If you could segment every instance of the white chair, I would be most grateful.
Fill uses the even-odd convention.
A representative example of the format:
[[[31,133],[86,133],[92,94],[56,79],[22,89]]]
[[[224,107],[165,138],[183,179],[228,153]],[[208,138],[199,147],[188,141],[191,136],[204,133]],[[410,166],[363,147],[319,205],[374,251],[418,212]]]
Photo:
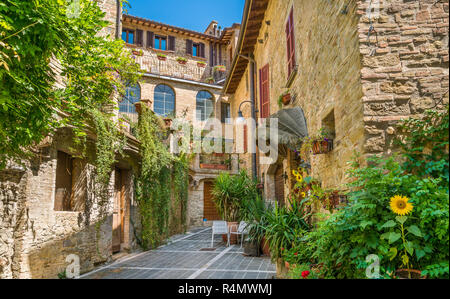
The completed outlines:
[[[241,235],[241,249],[243,245],[244,235],[248,234],[248,229],[249,231],[248,224],[248,223],[244,221],[241,221],[236,231],[231,227],[231,229],[229,233],[229,235],[233,234],[236,235]],[[230,237],[228,239],[228,246],[230,246]]]
[[[212,231],[212,235],[211,248],[213,248],[214,239],[214,235],[218,235],[218,234],[222,235],[225,234],[227,235],[227,239],[229,239],[229,235],[228,226],[226,221],[213,221]]]

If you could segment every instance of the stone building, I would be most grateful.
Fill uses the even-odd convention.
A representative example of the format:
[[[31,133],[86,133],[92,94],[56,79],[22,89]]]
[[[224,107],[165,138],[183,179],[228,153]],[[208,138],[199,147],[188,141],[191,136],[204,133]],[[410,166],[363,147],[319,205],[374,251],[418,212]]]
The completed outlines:
[[[208,118],[218,118],[225,127],[226,119],[230,117],[230,105],[227,97],[222,97],[222,90],[236,45],[240,25],[236,24],[229,28],[222,29],[217,22],[212,21],[204,32],[198,32],[165,24],[150,20],[128,15],[122,15],[122,37],[144,71],[144,76],[137,86],[130,86],[127,92],[127,96],[120,105],[121,116],[130,121],[136,121],[137,115],[134,104],[142,100],[149,102],[152,109],[157,115],[167,119],[176,117],[184,118],[197,127],[203,127]],[[196,154],[190,169],[190,180],[188,210],[188,226],[208,225],[210,220],[218,220],[217,212],[213,203],[211,193],[213,180],[222,172],[236,173],[238,168],[236,155],[227,154]]]
[[[343,0],[328,1],[290,0],[247,0],[245,6],[240,36],[223,93],[230,97],[232,117],[237,117],[240,105],[245,101],[254,101],[259,121],[275,115],[280,111],[300,107],[303,111],[309,135],[314,135],[322,128],[327,129],[334,141],[334,148],[329,153],[310,157],[311,175],[321,180],[323,188],[335,188],[345,190],[347,164],[356,152],[366,155],[390,153],[395,149],[392,142],[396,134],[396,124],[399,120],[420,114],[425,109],[439,107],[448,102],[448,1],[417,1],[395,0],[369,1]],[[271,165],[257,165],[259,179],[264,183],[266,199],[283,202],[294,184],[291,171],[304,163],[296,158],[295,152],[281,144],[278,162]],[[290,104],[279,106],[278,97],[288,90],[291,95]],[[251,118],[250,105],[242,104],[242,112],[245,118]],[[251,167],[251,155],[247,154],[244,159],[247,167]]]

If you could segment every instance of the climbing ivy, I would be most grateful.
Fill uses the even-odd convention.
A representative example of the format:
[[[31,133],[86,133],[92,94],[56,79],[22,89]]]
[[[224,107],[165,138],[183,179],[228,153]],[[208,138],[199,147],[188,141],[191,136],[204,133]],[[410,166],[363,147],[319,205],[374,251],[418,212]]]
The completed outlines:
[[[181,207],[181,215],[180,219],[181,223],[185,223],[185,214],[187,198],[187,180],[188,160],[185,155],[175,156],[170,153],[167,144],[164,142],[166,134],[160,119],[147,107],[142,107],[142,112],[139,118],[138,130],[137,134],[141,144],[141,149],[142,163],[139,176],[136,179],[136,196],[141,215],[142,233],[141,245],[145,249],[154,248],[158,246],[168,237],[169,233],[170,215],[176,215],[171,207],[171,199],[174,198],[174,208]]]

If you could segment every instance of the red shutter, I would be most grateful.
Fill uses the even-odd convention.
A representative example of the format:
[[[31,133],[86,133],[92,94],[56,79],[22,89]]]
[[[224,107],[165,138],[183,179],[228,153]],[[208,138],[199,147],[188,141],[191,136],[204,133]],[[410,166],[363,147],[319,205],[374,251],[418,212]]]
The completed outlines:
[[[290,76],[296,65],[295,52],[295,45],[294,24],[294,18],[293,9],[292,9],[289,16],[288,21],[286,25],[286,33],[287,49],[288,71],[288,76]]]
[[[171,51],[175,51],[175,37],[173,36],[168,36],[168,50]]]
[[[193,51],[193,41],[191,40],[186,40],[186,54],[191,55],[192,55]]]
[[[260,70],[260,102],[261,118],[268,118],[270,115],[270,100],[269,79],[269,66],[268,64],[261,69]]]
[[[147,31],[147,47],[150,48],[154,48],[154,34],[153,32]]]

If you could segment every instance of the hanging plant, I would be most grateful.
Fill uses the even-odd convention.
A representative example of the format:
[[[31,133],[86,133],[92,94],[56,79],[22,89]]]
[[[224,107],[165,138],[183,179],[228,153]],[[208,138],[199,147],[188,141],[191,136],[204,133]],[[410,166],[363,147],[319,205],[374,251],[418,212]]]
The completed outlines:
[[[167,59],[167,55],[161,53],[157,53],[157,58],[161,61],[166,61]]]
[[[226,66],[222,65],[218,65],[214,67],[214,71],[222,72],[226,72]]]
[[[291,94],[289,90],[281,94],[278,99],[278,103],[280,110],[283,106],[289,105],[291,101]]]
[[[189,61],[185,58],[183,57],[179,57],[175,60],[177,60],[177,62],[183,65],[187,64],[187,61]]]

